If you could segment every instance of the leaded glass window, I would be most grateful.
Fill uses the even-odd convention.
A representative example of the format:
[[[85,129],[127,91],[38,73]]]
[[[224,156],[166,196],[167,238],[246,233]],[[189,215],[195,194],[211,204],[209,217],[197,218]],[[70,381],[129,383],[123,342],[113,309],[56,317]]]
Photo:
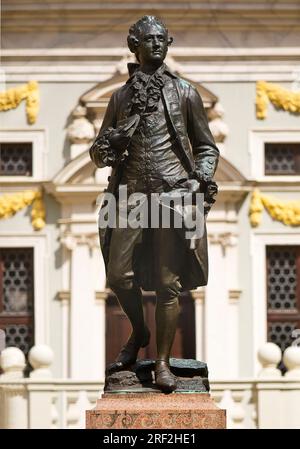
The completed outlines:
[[[34,282],[33,269],[34,257],[32,248],[0,248],[0,328],[4,330],[6,335],[6,346],[15,346],[20,348],[26,355],[34,343],[33,320],[34,292]]]
[[[32,143],[28,142],[24,143],[0,142],[0,176],[32,176]]]
[[[265,175],[300,175],[300,143],[265,143]]]
[[[292,344],[293,340],[292,335],[293,330],[300,329],[300,246],[267,246],[267,306],[268,328],[268,340],[278,345],[283,351]]]

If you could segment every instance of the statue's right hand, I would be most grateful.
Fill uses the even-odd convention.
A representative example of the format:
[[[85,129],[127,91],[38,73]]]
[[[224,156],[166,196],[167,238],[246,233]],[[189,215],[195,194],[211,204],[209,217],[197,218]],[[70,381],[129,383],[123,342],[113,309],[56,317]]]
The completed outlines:
[[[128,146],[130,141],[130,137],[128,137],[123,131],[122,133],[122,129],[118,129],[113,133],[112,133],[108,140],[112,148],[118,151],[123,152],[127,149]]]

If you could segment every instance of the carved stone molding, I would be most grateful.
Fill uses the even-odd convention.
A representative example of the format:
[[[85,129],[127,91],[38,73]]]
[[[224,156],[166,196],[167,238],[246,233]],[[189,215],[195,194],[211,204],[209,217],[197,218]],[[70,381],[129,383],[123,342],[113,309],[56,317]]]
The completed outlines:
[[[62,302],[66,302],[70,301],[70,290],[61,290],[63,291],[58,291],[56,297],[57,300]]]
[[[239,300],[241,296],[242,291],[238,289],[232,289],[228,291],[229,301],[229,303],[234,304],[238,303]]]
[[[60,290],[62,291],[58,291],[56,297],[57,300],[63,302],[69,302],[71,297],[71,293],[70,290]],[[107,289],[103,291],[96,291],[95,294],[95,300],[98,301],[106,301],[111,290]]]
[[[227,125],[223,120],[224,113],[224,109],[221,103],[217,102],[212,109],[208,109],[207,114],[209,121],[209,127],[213,135],[216,142],[219,143],[223,143],[227,136],[229,132],[229,129]]]
[[[217,244],[221,245],[221,246],[224,251],[228,247],[232,247],[237,245],[237,234],[231,233],[232,232],[229,232],[225,233],[208,234],[208,239],[210,244]]]
[[[204,288],[200,288],[202,289],[192,290],[191,293],[192,297],[194,300],[203,304],[205,300],[205,290]]]
[[[18,396],[25,400],[26,400],[26,390],[25,385],[19,384],[9,383],[12,382],[12,378],[10,376],[11,373],[5,373],[0,376],[0,379],[4,381],[5,383],[5,388],[2,388],[2,400],[9,400],[14,397]]]
[[[67,129],[67,135],[69,139],[72,144],[77,144],[88,143],[95,138],[95,132],[94,127],[90,121],[86,117],[87,109],[79,104],[75,109],[72,115],[73,120]]]
[[[108,297],[110,291],[111,290],[107,289],[103,291],[96,291],[95,293],[95,297],[96,301],[105,301],[109,298]]]
[[[89,248],[91,250],[99,247],[99,239],[98,234],[94,233],[86,234],[76,234],[65,232],[67,233],[63,233],[60,237],[60,241],[68,250],[73,251],[76,247],[78,245],[87,245]]]
[[[268,2],[264,0],[236,2],[226,2],[218,0],[213,2],[208,2],[192,0],[188,3],[184,2],[157,1],[149,3],[113,0],[109,2],[91,1],[85,5],[85,2],[71,1],[66,2],[50,0],[46,2],[39,0],[35,0],[33,8],[33,3],[21,1],[15,2],[5,2],[3,9],[3,33],[34,33],[32,38],[59,30],[61,34],[72,35],[72,43],[82,42],[81,34],[95,36],[101,29],[101,36],[109,32],[114,33],[127,33],[135,16],[140,17],[152,11],[164,20],[171,31],[197,32],[216,33],[236,33],[240,31],[251,33],[264,33],[272,31],[286,33],[299,29],[299,3],[295,1]],[[88,39],[85,50],[89,50]]]

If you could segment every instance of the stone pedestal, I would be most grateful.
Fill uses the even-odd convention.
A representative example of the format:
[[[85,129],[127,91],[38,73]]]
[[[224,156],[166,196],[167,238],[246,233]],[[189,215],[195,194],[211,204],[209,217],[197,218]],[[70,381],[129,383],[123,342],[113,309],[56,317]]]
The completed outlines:
[[[86,412],[86,428],[92,429],[226,429],[226,412],[217,407],[209,394],[208,370],[205,363],[194,360],[170,359],[170,369],[177,378],[177,389],[170,394],[162,393],[155,383],[154,376],[155,360],[139,360],[130,370],[113,372],[113,365],[108,368],[105,383],[104,393],[98,401],[95,409]]]
[[[172,394],[154,393],[141,393],[104,393],[98,401],[95,409],[87,412],[86,428],[91,429],[222,429],[226,428],[226,419],[225,410],[221,410],[216,406],[208,393],[179,393],[173,392]]]

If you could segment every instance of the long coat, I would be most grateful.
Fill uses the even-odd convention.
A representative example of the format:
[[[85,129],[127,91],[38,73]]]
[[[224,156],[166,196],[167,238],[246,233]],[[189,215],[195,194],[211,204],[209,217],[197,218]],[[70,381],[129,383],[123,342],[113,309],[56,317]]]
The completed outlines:
[[[179,77],[166,68],[165,74],[169,77],[162,90],[162,99],[175,136],[175,152],[188,173],[195,171],[205,181],[212,179],[218,164],[219,152],[209,128],[207,119],[202,100],[194,86]],[[187,244],[179,245],[179,252],[178,257],[184,257],[183,265],[184,269],[180,276],[182,290],[188,290],[208,284],[208,262],[206,226],[203,237],[196,240],[195,249],[190,249]],[[116,128],[119,121],[126,119],[126,113],[132,97],[131,77],[126,84],[112,94],[100,131],[90,150],[91,158],[99,168],[110,164],[101,152],[97,143],[109,127]],[[144,248],[138,266],[143,268],[138,274],[138,280],[143,290],[154,290],[155,282],[152,276],[151,251],[149,245]],[[99,229],[100,243],[106,269],[108,265],[110,241],[112,229],[108,227]],[[114,164],[106,192],[116,194],[122,175],[123,163]],[[137,65],[129,64],[129,73],[136,69]]]

